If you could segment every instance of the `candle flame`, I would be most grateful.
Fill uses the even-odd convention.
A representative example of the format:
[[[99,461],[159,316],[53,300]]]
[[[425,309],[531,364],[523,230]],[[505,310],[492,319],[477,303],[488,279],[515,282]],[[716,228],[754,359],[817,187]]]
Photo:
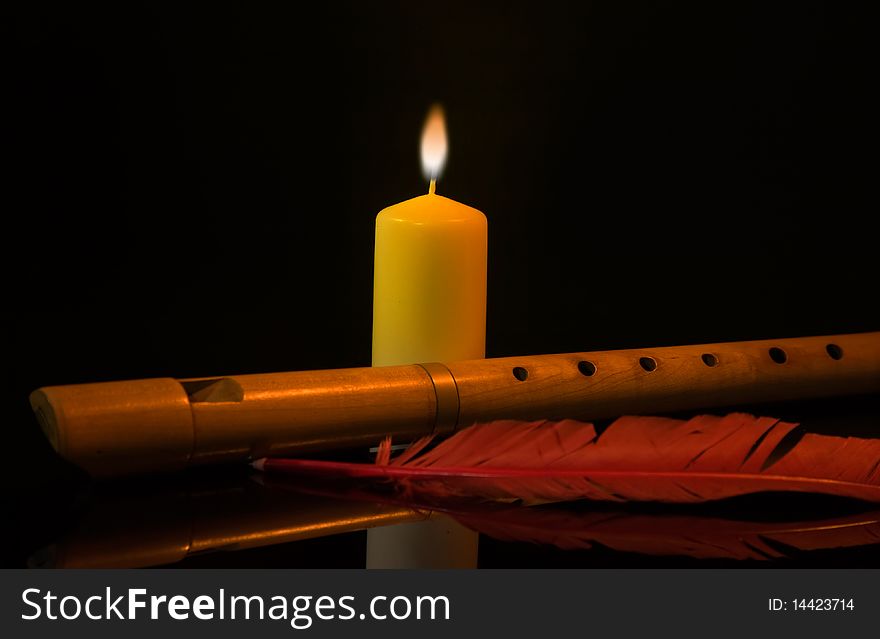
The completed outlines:
[[[437,179],[442,171],[445,164],[448,152],[448,146],[444,114],[443,109],[439,104],[435,104],[429,111],[423,129],[421,141],[421,159],[423,172],[426,179],[433,181]]]

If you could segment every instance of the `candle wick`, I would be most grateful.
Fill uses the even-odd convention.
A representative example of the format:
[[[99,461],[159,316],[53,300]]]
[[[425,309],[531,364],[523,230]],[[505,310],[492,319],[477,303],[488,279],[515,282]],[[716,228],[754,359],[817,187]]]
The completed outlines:
[[[431,179],[430,182],[428,194],[434,194],[436,189],[436,179]]]

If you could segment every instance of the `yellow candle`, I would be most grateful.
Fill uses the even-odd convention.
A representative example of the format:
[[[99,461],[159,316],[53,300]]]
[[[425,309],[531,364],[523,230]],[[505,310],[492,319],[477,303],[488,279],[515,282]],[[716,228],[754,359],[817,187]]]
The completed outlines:
[[[429,193],[386,208],[377,215],[375,248],[372,365],[378,366],[477,359],[485,356],[487,222],[484,213],[435,193],[435,183],[447,156],[447,142],[442,110],[435,106],[429,114],[422,137],[422,166],[430,184]],[[475,567],[477,559],[477,534],[450,520],[439,520],[368,530],[367,568],[430,568]]]
[[[375,251],[372,362],[373,366],[452,361],[485,357],[487,218],[478,210],[436,194],[432,178],[429,193],[386,208],[377,215]],[[422,142],[423,165],[429,176],[436,177],[445,159],[446,144],[441,110],[435,108],[429,116]]]

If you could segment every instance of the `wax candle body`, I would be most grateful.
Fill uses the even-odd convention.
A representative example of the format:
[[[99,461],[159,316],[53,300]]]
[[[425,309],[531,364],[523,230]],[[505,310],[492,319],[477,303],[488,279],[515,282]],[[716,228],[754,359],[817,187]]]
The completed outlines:
[[[429,194],[405,201],[382,210],[377,217],[374,271],[373,340],[372,360],[373,366],[450,361],[485,357],[487,221],[480,211],[436,194]]]
[[[384,209],[377,217],[374,275],[373,340],[372,362],[375,366],[477,359],[485,356],[487,221],[482,212],[431,192]],[[475,568],[477,563],[478,535],[449,518],[368,530],[367,568]]]

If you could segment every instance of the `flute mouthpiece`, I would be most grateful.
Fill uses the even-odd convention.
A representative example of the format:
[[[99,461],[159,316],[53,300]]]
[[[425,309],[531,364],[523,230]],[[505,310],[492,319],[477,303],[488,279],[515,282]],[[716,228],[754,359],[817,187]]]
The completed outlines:
[[[32,391],[29,399],[40,426],[53,448],[66,459],[73,459],[94,475],[126,474],[155,470],[178,470],[187,465],[194,446],[193,416],[188,395],[178,381],[168,378],[46,387]]]

